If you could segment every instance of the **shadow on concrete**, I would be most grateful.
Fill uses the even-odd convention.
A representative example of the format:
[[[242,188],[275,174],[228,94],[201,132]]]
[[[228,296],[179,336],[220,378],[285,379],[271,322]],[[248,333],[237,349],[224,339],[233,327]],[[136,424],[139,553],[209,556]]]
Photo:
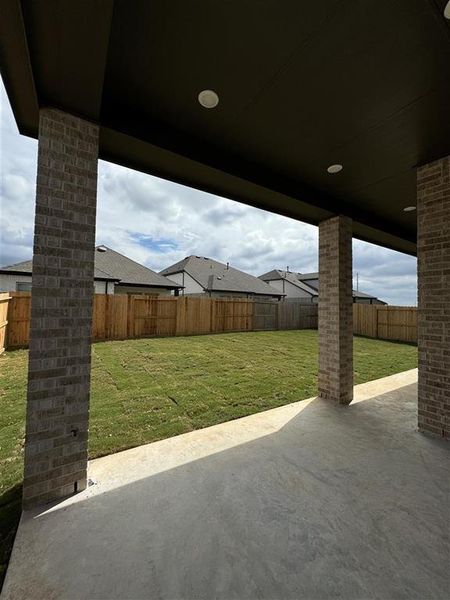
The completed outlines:
[[[22,486],[20,483],[0,493],[0,592],[8,565],[10,555],[21,514]]]
[[[164,455],[156,473],[148,475],[139,467],[130,475],[127,461],[118,464],[128,482],[108,491],[94,495],[69,504],[63,502],[26,515],[21,524],[4,592],[5,598],[187,598],[260,599],[321,598],[439,599],[448,597],[448,445],[415,432],[416,384],[342,408],[318,399],[310,402],[276,432],[267,434],[262,426],[260,436],[246,443],[239,444],[239,427],[245,427],[245,419],[236,422],[236,441],[228,449],[215,453],[213,445],[207,455],[164,471]]]

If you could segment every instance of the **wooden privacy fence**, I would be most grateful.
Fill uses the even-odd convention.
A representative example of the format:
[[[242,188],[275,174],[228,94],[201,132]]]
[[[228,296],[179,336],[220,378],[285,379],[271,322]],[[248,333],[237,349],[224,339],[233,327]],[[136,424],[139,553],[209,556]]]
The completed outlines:
[[[7,304],[7,317],[6,336],[5,340],[6,348],[24,347],[28,345],[30,321],[31,297],[30,292],[9,292],[9,300]]]
[[[417,308],[413,307],[405,307],[376,305],[354,304],[353,309],[353,329],[355,334],[376,338],[395,341],[413,342],[417,343]]]
[[[286,329],[317,328],[317,306],[268,301],[254,301],[250,299],[230,299],[199,297],[182,297],[139,295],[106,295],[96,294],[94,298],[92,335],[94,341],[114,340],[144,337],[194,335],[213,333]],[[27,347],[29,338],[29,321],[31,298],[30,292],[13,292],[9,301],[7,336],[7,348]]]
[[[253,309],[251,300],[232,299],[228,300],[205,298],[172,297],[141,295],[95,295],[94,300],[93,327],[93,341],[159,336],[193,335],[210,333],[252,330],[252,317]]]
[[[8,314],[8,306],[10,298],[9,293],[0,293],[0,355],[5,350],[6,344],[6,329],[8,322],[7,318]]]
[[[279,302],[244,299],[226,299],[202,297],[179,297],[140,295],[105,295],[95,294],[94,299],[93,326],[92,331],[94,341],[160,336],[195,335],[225,332],[301,329],[317,329],[317,305],[292,302]],[[354,304],[353,309],[354,333],[376,338],[398,341],[417,342],[417,308]],[[29,344],[30,292],[12,292],[8,294],[0,294],[0,350],[5,347],[10,348],[25,347]]]

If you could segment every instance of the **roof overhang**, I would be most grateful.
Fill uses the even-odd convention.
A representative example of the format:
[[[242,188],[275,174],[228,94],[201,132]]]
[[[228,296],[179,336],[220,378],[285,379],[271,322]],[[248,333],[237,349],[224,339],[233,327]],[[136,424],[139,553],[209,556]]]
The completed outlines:
[[[23,276],[27,276],[31,277],[32,276],[32,272],[28,271],[12,270],[4,269],[0,269],[0,275],[10,275]]]
[[[97,281],[102,281],[109,282],[120,283],[120,279],[115,278],[111,277],[107,277],[97,276],[94,275],[94,280]]]
[[[416,251],[416,214],[403,212],[404,207],[415,204],[415,167],[450,154],[450,77],[450,22],[443,17],[445,0],[367,0],[363,2],[341,2],[337,0],[303,3],[297,0],[254,2],[190,3],[183,0],[133,0],[97,0],[90,2],[4,0],[0,6],[0,67],[20,133],[37,138],[39,107],[54,106],[100,124],[100,158],[313,224],[336,214],[352,216],[354,237],[412,254]],[[216,109],[202,109],[197,100],[198,93],[208,87],[218,92],[221,101]],[[341,174],[328,175],[326,168],[337,161],[345,166]]]
[[[25,276],[32,277],[32,271],[26,271],[7,269],[0,269],[0,275],[4,275]],[[109,281],[118,283],[120,280],[114,277],[110,276],[94,276],[94,281]]]

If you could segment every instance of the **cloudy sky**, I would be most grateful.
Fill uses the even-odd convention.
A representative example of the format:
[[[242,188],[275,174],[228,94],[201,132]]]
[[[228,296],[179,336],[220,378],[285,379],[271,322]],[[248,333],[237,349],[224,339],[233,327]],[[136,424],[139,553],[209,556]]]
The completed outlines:
[[[157,271],[191,254],[211,257],[258,276],[274,268],[287,268],[302,272],[317,271],[318,231],[316,227],[166,181],[105,162],[100,160],[99,168],[97,231],[97,243],[105,244]],[[19,135],[3,85],[0,79],[0,108],[1,112],[0,149],[1,193],[0,218],[0,267],[30,258],[32,251],[37,142]],[[356,285],[356,271],[359,275],[359,290],[371,293],[392,304],[416,305],[416,261],[412,257],[363,242],[355,240],[353,266]]]

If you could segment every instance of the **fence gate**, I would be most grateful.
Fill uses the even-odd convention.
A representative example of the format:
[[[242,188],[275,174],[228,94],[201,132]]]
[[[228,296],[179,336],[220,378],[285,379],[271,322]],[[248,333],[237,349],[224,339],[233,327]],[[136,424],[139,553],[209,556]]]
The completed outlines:
[[[173,297],[142,295],[131,295],[129,298],[129,318],[131,329],[128,337],[172,336],[176,335],[177,315],[177,299]]]
[[[268,330],[274,330],[278,329],[278,303],[267,301],[254,301],[253,324],[253,330],[257,331]]]
[[[217,333],[221,332],[244,331],[248,331],[252,330],[253,306],[252,300],[242,299],[211,299],[211,307],[212,311],[211,316],[211,322],[212,324],[211,331]]]

